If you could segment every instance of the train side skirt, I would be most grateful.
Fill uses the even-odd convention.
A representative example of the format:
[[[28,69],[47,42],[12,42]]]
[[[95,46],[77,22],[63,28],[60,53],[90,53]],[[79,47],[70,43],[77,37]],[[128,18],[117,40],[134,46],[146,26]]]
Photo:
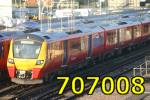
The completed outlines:
[[[40,84],[44,83],[43,82],[43,79],[29,80],[20,79],[16,78],[11,78],[11,81],[18,84],[27,85]]]

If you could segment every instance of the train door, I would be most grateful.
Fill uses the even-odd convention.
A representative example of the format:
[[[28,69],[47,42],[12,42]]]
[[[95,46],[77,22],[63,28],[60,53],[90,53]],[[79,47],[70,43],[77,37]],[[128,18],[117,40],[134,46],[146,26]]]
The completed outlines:
[[[133,38],[135,43],[140,42],[142,36],[141,33],[141,26],[139,25],[135,26],[133,26]]]
[[[104,33],[94,33],[92,36],[92,55],[95,56],[96,56],[103,52],[104,48]]]
[[[85,58],[87,55],[87,38],[83,37],[79,37],[77,38],[73,38],[68,40],[68,63],[69,65],[74,63],[78,63],[84,59],[85,59]]]

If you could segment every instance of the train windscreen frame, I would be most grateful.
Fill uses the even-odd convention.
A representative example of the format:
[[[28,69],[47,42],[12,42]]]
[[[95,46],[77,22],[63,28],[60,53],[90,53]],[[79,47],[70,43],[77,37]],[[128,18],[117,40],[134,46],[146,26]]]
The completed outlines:
[[[20,41],[15,41],[13,46],[13,50],[14,58],[29,59],[37,59],[40,53],[42,44],[41,42],[34,41],[18,40]]]

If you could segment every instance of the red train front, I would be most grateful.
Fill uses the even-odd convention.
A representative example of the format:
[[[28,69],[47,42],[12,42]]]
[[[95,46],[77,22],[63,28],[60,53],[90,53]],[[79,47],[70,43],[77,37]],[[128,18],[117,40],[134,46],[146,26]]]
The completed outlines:
[[[9,49],[10,41],[9,39],[0,38],[0,81],[2,79],[3,80],[8,77],[7,65],[7,61]]]

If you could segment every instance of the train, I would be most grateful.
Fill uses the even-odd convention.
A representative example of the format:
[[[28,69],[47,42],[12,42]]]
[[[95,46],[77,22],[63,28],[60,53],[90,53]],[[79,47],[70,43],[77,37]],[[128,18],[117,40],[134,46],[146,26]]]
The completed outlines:
[[[116,54],[122,52],[124,48],[131,49],[137,45],[140,45],[150,40],[150,14],[143,14],[142,17],[140,16],[125,18],[118,19],[114,20],[108,22],[100,20],[89,19],[76,24],[73,28],[68,28],[61,30],[61,32],[56,31],[48,33],[39,32],[35,32],[28,34],[24,34],[16,37],[11,40],[10,46],[7,63],[8,72],[12,82],[19,84],[42,84],[52,76],[52,74],[56,73],[60,70],[65,68],[69,68],[76,64],[80,64],[84,63],[90,59],[96,60],[99,59],[101,60],[108,56]]]
[[[10,30],[10,32],[6,31],[8,32],[3,31],[3,33],[1,30],[0,35],[0,78],[3,79],[1,78],[5,79],[3,78],[8,78],[7,65],[7,61],[9,49],[11,38],[12,38],[17,35],[21,35],[23,33],[19,32],[14,32],[16,31],[11,32]]]

